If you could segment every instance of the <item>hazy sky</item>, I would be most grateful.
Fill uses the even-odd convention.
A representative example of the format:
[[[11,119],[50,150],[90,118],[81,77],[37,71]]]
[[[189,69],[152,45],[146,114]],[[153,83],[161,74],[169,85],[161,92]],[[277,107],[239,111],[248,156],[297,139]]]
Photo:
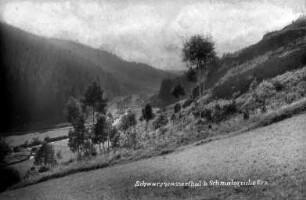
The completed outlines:
[[[266,32],[281,28],[300,16],[306,9],[306,0],[188,0],[72,0],[0,0],[0,11],[2,20],[8,23],[30,32],[44,36],[75,40],[93,47],[105,49],[127,60],[143,62],[162,69],[177,69],[185,67],[181,61],[181,50],[184,40],[194,34],[210,35],[216,43],[216,49],[219,55],[225,52],[232,52],[259,41]]]

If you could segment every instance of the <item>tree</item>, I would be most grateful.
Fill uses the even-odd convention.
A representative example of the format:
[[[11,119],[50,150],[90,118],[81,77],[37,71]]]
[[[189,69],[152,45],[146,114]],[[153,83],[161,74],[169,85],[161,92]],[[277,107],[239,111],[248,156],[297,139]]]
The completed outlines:
[[[123,129],[121,130],[126,131],[132,127],[135,127],[137,123],[136,116],[136,114],[131,112],[132,113],[129,113],[125,115],[124,114],[121,120],[121,124],[120,129]]]
[[[66,119],[69,123],[74,124],[79,117],[82,113],[81,105],[79,101],[73,97],[70,97],[67,103],[66,104],[65,111]]]
[[[93,126],[94,124],[96,111],[97,112],[104,114],[106,113],[105,108],[107,104],[107,99],[104,99],[103,96],[104,91],[102,90],[98,84],[94,81],[87,89],[85,93],[83,102],[85,106],[87,106],[91,108],[93,120]]]
[[[131,112],[122,117],[120,129],[122,129],[125,133],[127,137],[127,139],[131,141],[132,144],[135,148],[137,140],[136,139],[136,133],[135,126],[137,125],[136,114]]]
[[[208,70],[208,65],[215,59],[216,55],[214,47],[214,43],[210,40],[210,38],[199,35],[193,35],[189,40],[184,43],[183,52],[183,61],[188,63],[187,67],[190,68],[194,67],[196,70],[200,72],[200,76],[198,80],[199,90],[200,96],[202,96],[202,89],[201,85],[202,71],[206,72],[205,73],[205,80],[206,82],[206,77]]]
[[[180,96],[184,96],[185,95],[185,91],[183,87],[182,88],[181,84],[177,84],[173,89],[171,92],[171,93],[174,97],[178,99]]]
[[[147,131],[148,122],[152,119],[154,118],[154,114],[152,110],[152,108],[150,104],[146,104],[146,105],[142,110],[142,116],[145,121],[146,119],[146,129]]]
[[[45,142],[44,142],[39,149],[35,155],[35,157],[34,164],[37,165],[42,165],[42,164],[46,166],[47,165],[55,165],[56,163],[55,155],[54,151],[53,146]]]
[[[86,137],[88,134],[88,130],[85,125],[85,120],[83,116],[81,114],[76,120],[73,126],[73,129],[70,129],[68,135],[68,145],[70,148],[72,152],[78,152],[78,156],[82,155],[80,154],[85,141]]]
[[[168,124],[168,120],[167,116],[163,113],[159,115],[153,123],[154,130],[155,129],[157,129]]]
[[[112,127],[110,131],[110,136],[109,134],[110,138],[111,144],[113,148],[116,147],[120,146],[119,145],[120,134],[117,129],[116,127]]]
[[[93,133],[93,137],[92,139],[93,143],[98,144],[101,152],[101,142],[104,150],[104,144],[106,141],[108,137],[110,125],[107,120],[105,116],[103,115],[97,119],[97,121],[95,125],[94,124]]]

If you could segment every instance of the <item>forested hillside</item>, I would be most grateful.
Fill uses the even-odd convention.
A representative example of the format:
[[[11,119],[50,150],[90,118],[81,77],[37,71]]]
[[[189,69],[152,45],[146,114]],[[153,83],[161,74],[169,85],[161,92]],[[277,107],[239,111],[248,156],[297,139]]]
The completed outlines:
[[[75,43],[67,41],[43,38],[23,31],[3,23],[0,24],[1,44],[1,89],[2,93],[1,114],[1,131],[9,131],[22,130],[47,124],[53,124],[59,122],[63,122],[63,115],[64,105],[70,96],[79,97],[90,83],[95,80],[104,90],[108,98],[121,95],[145,91],[149,93],[157,90],[163,77],[168,75],[159,70],[153,68],[144,64],[140,64],[127,62],[111,54]]]
[[[150,92],[156,92],[160,85],[160,81],[165,77],[174,77],[174,73],[157,69],[150,66],[146,64],[133,62],[128,62],[108,52],[98,49],[91,48],[87,46],[77,43],[71,41],[59,40],[54,39],[52,42],[59,47],[67,50],[81,58],[88,60],[101,67],[104,71],[109,72],[117,79],[120,84],[122,88],[122,93],[131,94],[129,93]]]

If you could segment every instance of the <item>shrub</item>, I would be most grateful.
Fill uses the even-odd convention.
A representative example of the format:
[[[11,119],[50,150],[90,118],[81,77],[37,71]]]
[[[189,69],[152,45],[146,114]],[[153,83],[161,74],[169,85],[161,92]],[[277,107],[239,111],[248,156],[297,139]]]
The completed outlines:
[[[31,150],[31,154],[36,154],[36,153],[38,149],[37,147],[32,147]]]
[[[231,115],[237,112],[238,110],[235,101],[221,100],[217,101],[215,101],[211,103],[204,107],[204,108],[201,112],[201,116],[202,118],[206,118],[208,121],[215,122],[220,122],[226,119]]]
[[[157,129],[161,127],[166,125],[168,122],[167,116],[164,114],[160,114],[153,123],[154,130],[155,129]]]
[[[35,165],[39,165],[43,164],[46,165],[50,164],[51,165],[55,165],[56,163],[55,155],[54,150],[52,145],[45,143],[38,149],[38,150],[35,156],[35,160],[34,163]]]
[[[173,113],[171,116],[170,120],[171,120],[173,124],[174,124],[174,123],[176,119],[176,115]]]
[[[28,140],[26,140],[23,145],[24,148],[26,148],[30,145],[29,144]]]
[[[15,146],[13,149],[14,152],[20,152],[21,151],[21,147],[19,146]]]
[[[176,98],[178,99],[180,96],[184,96],[185,95],[185,91],[183,87],[182,88],[181,84],[176,85],[171,91],[171,94]]]
[[[295,101],[298,97],[299,96],[295,93],[288,93],[285,98],[285,102],[288,104],[290,104]]]
[[[185,100],[182,106],[184,108],[188,107],[192,104],[193,100],[189,98],[190,99]]]
[[[306,94],[306,81],[303,81],[299,82],[297,86],[297,90],[298,94],[302,95],[300,96],[305,96]]]
[[[56,154],[56,158],[59,160],[63,159],[62,158],[62,155],[61,150],[58,150]]]
[[[22,178],[25,179],[32,177],[40,175],[37,173],[39,172],[37,172],[35,167],[31,167],[26,173],[24,177]]]
[[[159,131],[160,131],[160,135],[165,135],[165,133],[169,130],[167,128],[163,127],[161,127]]]
[[[205,118],[209,121],[212,121],[212,110],[205,108],[201,111],[200,116],[201,118]]]
[[[261,82],[257,88],[256,87],[255,94],[256,94],[258,98],[263,99],[268,98],[276,94],[276,90],[274,86],[271,82],[267,81],[262,81],[264,82]]]
[[[46,172],[50,170],[50,168],[46,166],[40,166],[38,170],[39,174],[40,173]]]
[[[50,140],[50,136],[49,138],[48,136],[44,138],[44,142],[49,142]]]
[[[178,113],[181,109],[181,107],[180,103],[176,103],[174,107],[174,113]]]
[[[112,127],[110,133],[110,138],[111,144],[113,148],[118,147],[119,147],[119,144],[120,134],[116,128],[114,127]]]
[[[31,143],[30,146],[36,146],[42,144],[42,142],[38,137],[34,137],[36,138],[33,138]]]
[[[232,98],[234,99],[238,98],[241,94],[241,91],[236,91],[238,92],[233,93]]]
[[[193,111],[192,113],[195,118],[199,118],[201,116],[201,112],[199,111]]]
[[[0,184],[0,192],[1,192],[16,184],[20,181],[21,181],[21,177],[18,171],[15,169],[11,167],[1,167],[0,170],[0,175],[1,179]]]
[[[256,78],[254,79],[253,80],[249,86],[249,91],[254,91],[258,84],[258,82]]]
[[[279,92],[285,89],[284,85],[283,84],[282,85],[280,81],[276,80],[275,80],[271,83],[273,84],[276,91]]]
[[[249,113],[246,111],[244,111],[243,114],[243,118],[244,120],[248,120],[249,118]]]
[[[261,107],[265,105],[265,99],[263,98],[259,98],[257,94],[256,96],[256,93],[252,92],[251,94],[245,96],[243,105],[242,105],[240,109],[246,111],[246,112],[253,111],[253,113],[256,109]]]

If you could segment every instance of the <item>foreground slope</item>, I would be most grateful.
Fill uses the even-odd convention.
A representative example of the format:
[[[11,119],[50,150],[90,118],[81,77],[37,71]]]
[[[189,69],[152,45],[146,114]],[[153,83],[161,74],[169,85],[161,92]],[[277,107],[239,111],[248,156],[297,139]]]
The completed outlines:
[[[306,199],[305,185],[306,181],[306,133],[306,114],[304,113],[274,124],[235,136],[218,140],[198,146],[194,146],[166,155],[98,170],[80,173],[15,190],[5,192],[0,195],[0,199],[127,199],[226,199]],[[231,181],[233,179],[237,181],[260,180],[267,181],[268,185],[260,185],[248,187],[234,187],[230,186],[214,187],[204,187],[196,189],[191,189],[187,187],[152,188],[148,187],[142,188],[134,187],[136,181],[155,182],[171,181],[169,182],[207,180]]]

